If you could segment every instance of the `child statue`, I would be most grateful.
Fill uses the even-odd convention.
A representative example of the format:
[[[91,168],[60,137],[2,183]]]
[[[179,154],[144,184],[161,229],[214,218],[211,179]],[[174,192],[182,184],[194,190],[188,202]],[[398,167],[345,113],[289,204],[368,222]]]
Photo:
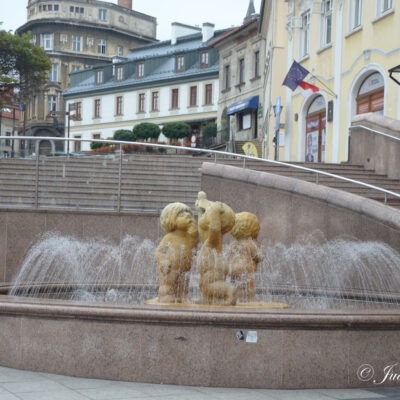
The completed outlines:
[[[221,305],[236,305],[236,289],[225,282],[229,272],[228,264],[222,252],[223,235],[231,230],[235,222],[235,215],[231,208],[225,204],[220,202],[209,202],[204,192],[199,192],[199,200],[195,203],[199,213],[199,232],[201,237],[204,242],[200,250],[197,262],[197,267],[200,274],[200,288],[202,295],[202,303],[206,304]]]
[[[161,228],[167,233],[160,243],[156,251],[156,260],[158,265],[160,285],[158,295],[159,302],[168,303],[180,303],[188,296],[189,282],[188,273],[191,269],[193,254],[193,249],[197,248],[198,240],[198,232],[195,219],[192,210],[186,205],[178,202],[167,205],[163,210],[160,217]]]
[[[239,301],[250,302],[256,300],[254,288],[254,274],[257,269],[258,264],[261,260],[262,256],[259,243],[257,239],[260,229],[259,221],[256,215],[248,212],[236,213],[236,221],[231,233],[235,240],[230,244],[228,257],[230,269],[230,274],[231,280],[237,289],[237,296]]]

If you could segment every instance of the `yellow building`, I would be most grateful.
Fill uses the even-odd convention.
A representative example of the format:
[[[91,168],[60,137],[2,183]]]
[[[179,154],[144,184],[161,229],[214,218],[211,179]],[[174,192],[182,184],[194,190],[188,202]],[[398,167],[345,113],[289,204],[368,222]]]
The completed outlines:
[[[260,31],[266,39],[265,98],[264,132],[266,140],[265,147],[269,159],[274,158],[275,119],[273,110],[277,97],[281,96],[282,111],[280,122],[280,160],[324,162],[339,162],[347,160],[349,127],[355,114],[375,112],[400,120],[400,97],[399,86],[389,78],[388,69],[400,64],[400,0],[324,0],[320,1],[304,0],[262,0]],[[304,80],[318,87],[319,92],[304,95],[299,89],[292,91],[281,84],[294,60],[311,73]]]

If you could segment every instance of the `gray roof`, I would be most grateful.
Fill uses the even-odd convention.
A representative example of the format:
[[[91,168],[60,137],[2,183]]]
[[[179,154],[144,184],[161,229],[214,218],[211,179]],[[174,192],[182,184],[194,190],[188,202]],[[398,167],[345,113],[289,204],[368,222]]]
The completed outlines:
[[[202,43],[202,33],[192,34],[179,39],[175,45],[171,45],[171,40],[145,45],[131,50],[130,54],[121,61],[113,65],[109,64],[97,66],[70,74],[71,80],[71,88],[65,92],[63,96],[72,96],[77,94],[118,91],[136,88],[149,87],[166,83],[218,76],[219,70],[219,57],[217,49],[208,46],[211,42],[228,30],[215,31],[214,35],[208,42]],[[185,55],[185,70],[181,72],[176,71],[176,55]],[[116,81],[113,71],[116,65],[124,67],[124,80]],[[201,67],[200,62],[201,53],[206,50],[209,52],[209,67]],[[145,76],[141,78],[137,77],[137,65],[140,61],[145,63]],[[99,68],[103,70],[103,84],[95,84],[96,72]]]

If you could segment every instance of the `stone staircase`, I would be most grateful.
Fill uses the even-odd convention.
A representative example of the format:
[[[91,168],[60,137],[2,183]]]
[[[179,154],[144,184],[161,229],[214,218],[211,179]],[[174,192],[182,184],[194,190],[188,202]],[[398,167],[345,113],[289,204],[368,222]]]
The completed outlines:
[[[83,209],[117,209],[118,201],[118,186],[119,156],[88,156],[67,158],[61,157],[40,157],[39,166],[38,207],[49,207]],[[121,210],[160,210],[168,203],[178,201],[186,203],[193,207],[201,186],[200,166],[205,161],[213,161],[213,158],[203,157],[160,155],[124,155],[122,165]],[[35,159],[1,159],[0,164],[0,206],[11,206],[32,207],[35,203]],[[375,173],[360,166],[345,164],[314,164],[306,163],[307,168],[313,168],[354,179],[400,193],[400,182]],[[253,169],[304,180],[316,183],[316,177],[313,173],[254,161],[246,161],[246,167]],[[320,175],[317,183],[383,202],[384,195],[374,190]],[[218,163],[242,167],[244,162],[239,159],[218,159]],[[400,208],[400,200],[389,195],[388,204]]]

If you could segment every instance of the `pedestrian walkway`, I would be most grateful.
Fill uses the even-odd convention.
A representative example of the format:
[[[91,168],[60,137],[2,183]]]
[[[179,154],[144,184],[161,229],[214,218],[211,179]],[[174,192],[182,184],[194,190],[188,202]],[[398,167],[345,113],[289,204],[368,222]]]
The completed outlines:
[[[141,400],[160,399],[173,400],[252,400],[331,400],[335,399],[348,400],[369,400],[400,399],[400,388],[391,388],[357,389],[340,389],[298,390],[294,391],[282,390],[261,390],[194,387],[150,384],[77,378],[66,376],[18,370],[0,367],[0,400],[89,400]]]

